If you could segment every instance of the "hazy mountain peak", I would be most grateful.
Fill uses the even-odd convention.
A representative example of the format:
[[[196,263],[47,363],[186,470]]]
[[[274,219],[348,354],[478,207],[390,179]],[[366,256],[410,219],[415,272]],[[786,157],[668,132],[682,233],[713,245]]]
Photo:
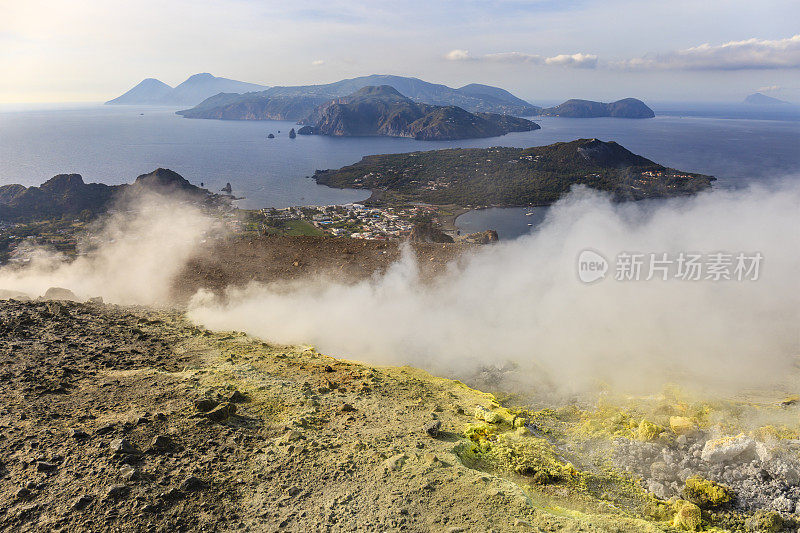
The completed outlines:
[[[210,73],[204,72],[206,73],[198,73],[193,75],[188,78],[187,79],[184,83],[191,81],[198,81],[214,79],[216,77]]]
[[[788,104],[789,102],[765,95],[759,92],[757,92],[747,96],[744,100],[744,103],[754,105],[765,105],[784,104]]]
[[[165,86],[171,88],[169,85],[155,78],[149,77],[142,80],[139,85]]]
[[[210,73],[196,73],[174,88],[174,89],[160,81],[152,78],[147,78],[125,94],[105,103],[112,104],[157,105],[196,105],[208,98],[221,93],[242,93],[265,90],[266,86],[229,79],[215,76]]]
[[[122,95],[105,103],[110,104],[138,104],[156,102],[161,100],[169,95],[173,88],[157,79],[153,78],[146,78],[134,87]]]

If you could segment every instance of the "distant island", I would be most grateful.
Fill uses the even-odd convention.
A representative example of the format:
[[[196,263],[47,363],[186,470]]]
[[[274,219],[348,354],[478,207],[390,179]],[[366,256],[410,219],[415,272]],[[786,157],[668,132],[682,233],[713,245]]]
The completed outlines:
[[[154,78],[147,78],[122,95],[105,103],[111,105],[196,105],[214,95],[225,92],[232,92],[241,93],[264,90],[266,86],[217,77],[207,73],[200,73],[192,76],[174,88]]]
[[[113,203],[125,193],[146,190],[164,194],[180,194],[184,197],[206,204],[218,204],[228,201],[223,196],[214,194],[205,189],[193,185],[177,173],[168,169],[159,168],[152,172],[138,176],[132,184],[110,185],[95,183],[86,184],[80,174],[62,174],[55,176],[38,187],[26,187],[16,184],[0,186],[0,222],[20,222],[58,218],[83,216],[90,218],[106,212]]]
[[[435,205],[454,205],[462,207],[547,205],[556,201],[575,185],[584,185],[591,188],[612,193],[614,198],[621,201],[690,195],[710,187],[714,177],[670,169],[631,152],[615,142],[605,142],[595,139],[581,139],[575,141],[525,149],[498,147],[483,149],[450,149],[422,152],[366,156],[358,163],[335,170],[317,171],[312,177],[320,184],[338,188],[368,189],[373,192],[370,202],[375,205],[393,205],[411,202],[423,202]]]
[[[765,95],[759,92],[757,92],[747,96],[742,103],[753,105],[768,105],[785,104],[789,104],[789,102]]]
[[[366,87],[379,86],[389,86],[414,102],[440,106],[456,106],[472,113],[491,113],[522,117],[543,116],[555,116],[577,118],[611,117],[616,118],[652,118],[656,113],[639,99],[628,98],[609,103],[572,99],[552,108],[543,108],[531,104],[500,88],[477,84],[472,84],[456,89],[411,78],[397,76],[373,75],[337,82],[333,84],[290,87],[273,87],[267,90],[243,94],[227,93],[216,94],[192,108],[176,112],[186,118],[236,120],[291,120],[302,121],[319,106],[350,95]]]
[[[333,100],[316,108],[310,115],[300,122],[306,125],[297,132],[303,135],[353,136],[378,136],[407,137],[419,140],[450,140],[498,136],[517,131],[530,131],[540,128],[537,124],[526,119],[491,113],[471,113],[457,106],[438,106],[418,103],[404,96],[391,86],[384,85],[375,87],[365,87],[349,96]]]
[[[611,117],[616,118],[652,118],[656,114],[643,102],[632,97],[609,103],[572,99],[554,107],[544,108],[532,104],[499,87],[474,83],[457,88],[428,82],[417,78],[391,75],[371,75],[342,80],[327,84],[299,86],[267,86],[216,77],[206,72],[192,76],[174,88],[154,78],[147,78],[124,94],[105,104],[151,105],[189,105],[193,107],[175,112],[185,118],[229,120],[274,120],[301,121],[321,105],[352,94],[366,87],[387,85],[414,102],[440,106],[456,106],[472,113],[491,113],[521,117],[554,116],[573,118]]]
[[[555,107],[542,109],[541,115],[574,118],[597,118],[602,117],[625,118],[653,118],[656,114],[643,101],[633,98],[626,98],[610,103],[605,103],[586,100],[571,99]]]
[[[387,75],[370,75],[322,85],[272,87],[266,90],[244,94],[217,94],[200,103],[195,108],[177,112],[187,118],[204,118],[234,120],[300,120],[308,116],[317,106],[335,99],[347,96],[365,87],[388,85],[415,102],[441,106],[457,106],[474,113],[481,112],[525,116],[537,115],[541,109],[500,88],[478,84],[470,84],[457,89],[424,81],[416,78]]]

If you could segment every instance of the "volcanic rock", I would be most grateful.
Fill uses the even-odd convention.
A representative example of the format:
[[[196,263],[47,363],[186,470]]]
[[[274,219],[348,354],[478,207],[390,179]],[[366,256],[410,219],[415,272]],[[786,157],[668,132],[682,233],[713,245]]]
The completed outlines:
[[[58,300],[73,301],[77,302],[78,300],[77,296],[70,290],[68,289],[57,287],[49,287],[42,298],[48,300]]]
[[[746,453],[755,451],[755,441],[751,438],[747,437],[743,434],[735,437],[727,437],[716,439],[711,439],[706,442],[701,454],[702,460],[713,463],[721,463],[730,461]]]
[[[424,426],[424,430],[429,436],[433,437],[437,437],[439,434],[441,426],[441,420],[433,420]]]
[[[219,405],[215,408],[204,414],[209,419],[218,422],[223,422],[236,413],[236,405],[229,402],[224,404]]]
[[[122,438],[120,439],[114,439],[111,443],[111,449],[114,454],[127,454],[132,455],[140,453],[138,449],[131,443],[126,439]]]

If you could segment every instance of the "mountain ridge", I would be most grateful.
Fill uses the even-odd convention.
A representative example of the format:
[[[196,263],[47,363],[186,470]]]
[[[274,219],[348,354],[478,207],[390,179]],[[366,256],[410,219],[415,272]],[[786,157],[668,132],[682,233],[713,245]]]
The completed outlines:
[[[99,183],[85,183],[80,174],[59,174],[49,179],[39,186],[26,187],[16,184],[0,186],[0,220],[7,222],[18,222],[66,217],[74,217],[86,211],[93,216],[103,213],[118,199],[126,193],[144,190],[166,195],[177,194],[187,195],[199,200],[212,202],[221,197],[194,185],[174,171],[162,168],[158,168],[152,172],[138,176],[132,184],[110,185]]]
[[[389,85],[415,102],[433,105],[455,105],[471,112],[486,112],[524,116],[536,115],[541,108],[533,105],[500,88],[477,84],[472,84],[456,89],[440,84],[431,83],[417,78],[378,74],[342,80],[327,84],[296,86],[275,86],[265,90],[243,94],[217,94],[189,109],[176,112],[187,118],[204,118],[238,120],[302,120],[318,105],[334,99],[347,96],[367,86]]]

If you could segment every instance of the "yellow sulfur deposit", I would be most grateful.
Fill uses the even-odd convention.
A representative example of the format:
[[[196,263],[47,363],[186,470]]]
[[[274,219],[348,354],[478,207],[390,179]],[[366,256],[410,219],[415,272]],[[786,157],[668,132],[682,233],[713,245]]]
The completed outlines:
[[[664,428],[645,419],[642,419],[637,428],[637,439],[644,441],[651,441],[657,438],[664,430]]]
[[[699,428],[691,418],[682,416],[671,416],[669,420],[670,429],[677,435],[685,435],[693,433]]]
[[[676,513],[673,520],[673,527],[683,530],[694,531],[701,529],[702,524],[701,511],[698,506],[690,502],[682,500],[679,500],[675,502],[674,506]]]
[[[731,501],[732,497],[731,491],[728,488],[713,481],[705,479],[699,476],[694,476],[687,479],[685,483],[684,496],[690,501],[703,508],[713,508],[722,505]]]

